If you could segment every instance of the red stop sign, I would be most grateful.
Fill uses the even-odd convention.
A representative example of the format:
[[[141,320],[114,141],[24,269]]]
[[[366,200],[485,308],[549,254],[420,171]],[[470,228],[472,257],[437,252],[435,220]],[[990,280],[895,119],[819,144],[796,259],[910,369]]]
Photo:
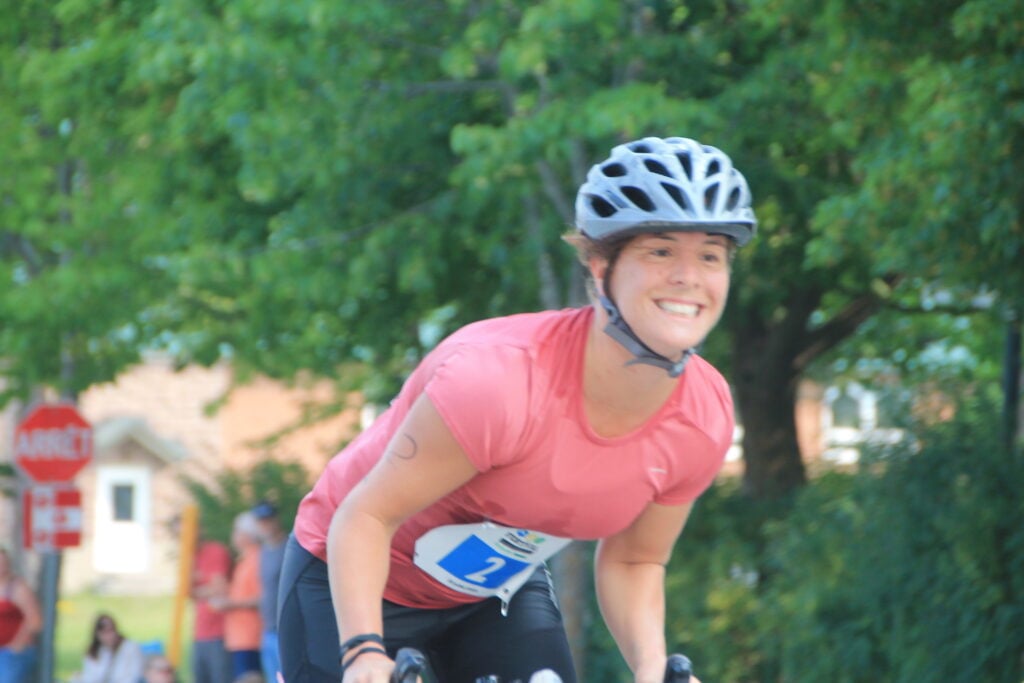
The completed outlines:
[[[20,424],[15,431],[13,452],[15,461],[27,476],[39,483],[71,481],[76,474],[89,463],[93,454],[92,427],[70,404],[38,406]]]

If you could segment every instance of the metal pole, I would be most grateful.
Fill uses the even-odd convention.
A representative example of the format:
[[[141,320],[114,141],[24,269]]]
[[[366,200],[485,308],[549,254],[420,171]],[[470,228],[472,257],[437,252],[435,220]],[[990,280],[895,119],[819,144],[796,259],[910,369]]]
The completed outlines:
[[[56,616],[56,606],[58,598],[62,556],[60,550],[48,550],[41,553],[40,579],[39,584],[41,609],[43,613],[43,628],[40,644],[40,654],[37,679],[39,683],[51,683],[55,680],[54,661],[54,654],[55,634],[57,621]]]

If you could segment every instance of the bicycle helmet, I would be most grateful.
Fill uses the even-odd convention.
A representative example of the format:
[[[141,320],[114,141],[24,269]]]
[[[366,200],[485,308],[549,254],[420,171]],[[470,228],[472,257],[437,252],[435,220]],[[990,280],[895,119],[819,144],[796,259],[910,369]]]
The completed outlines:
[[[690,139],[678,137],[663,138],[649,137],[615,147],[607,160],[592,166],[576,197],[576,228],[586,238],[601,241],[637,234],[677,231],[692,231],[726,235],[740,247],[750,242],[756,230],[756,219],[751,206],[751,195],[745,179],[723,151]],[[598,299],[610,318],[605,331],[635,356],[629,364],[642,363],[665,369],[671,377],[679,377],[695,349],[686,349],[679,360],[674,361],[650,349],[636,334],[625,320],[611,296],[609,283],[614,266],[614,257],[605,271],[603,293]]]
[[[600,240],[631,233],[693,230],[728,235],[740,247],[750,241],[756,229],[756,219],[751,208],[751,195],[744,177],[732,165],[730,158],[720,150],[686,138],[674,137],[663,139],[650,137],[615,147],[608,159],[592,167],[578,193],[576,201],[576,222],[578,230],[591,239]]]

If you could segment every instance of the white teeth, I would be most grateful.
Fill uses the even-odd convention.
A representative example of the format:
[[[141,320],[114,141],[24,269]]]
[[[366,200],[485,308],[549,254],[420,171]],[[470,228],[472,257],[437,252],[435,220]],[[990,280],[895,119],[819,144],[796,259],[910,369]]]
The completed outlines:
[[[683,315],[690,317],[696,317],[699,312],[699,308],[697,305],[687,304],[665,301],[661,301],[657,303],[659,307],[671,313]]]

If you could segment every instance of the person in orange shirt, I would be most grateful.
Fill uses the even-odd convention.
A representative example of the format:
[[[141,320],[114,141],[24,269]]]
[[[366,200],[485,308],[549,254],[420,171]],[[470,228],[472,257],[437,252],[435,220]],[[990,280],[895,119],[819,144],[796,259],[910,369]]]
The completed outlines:
[[[261,590],[259,571],[259,560],[261,541],[258,520],[250,510],[237,515],[234,522],[231,541],[238,554],[226,597],[210,600],[213,606],[224,613],[224,640],[232,662],[232,681],[249,672],[261,673],[260,649],[262,632],[262,622],[259,610]]]

